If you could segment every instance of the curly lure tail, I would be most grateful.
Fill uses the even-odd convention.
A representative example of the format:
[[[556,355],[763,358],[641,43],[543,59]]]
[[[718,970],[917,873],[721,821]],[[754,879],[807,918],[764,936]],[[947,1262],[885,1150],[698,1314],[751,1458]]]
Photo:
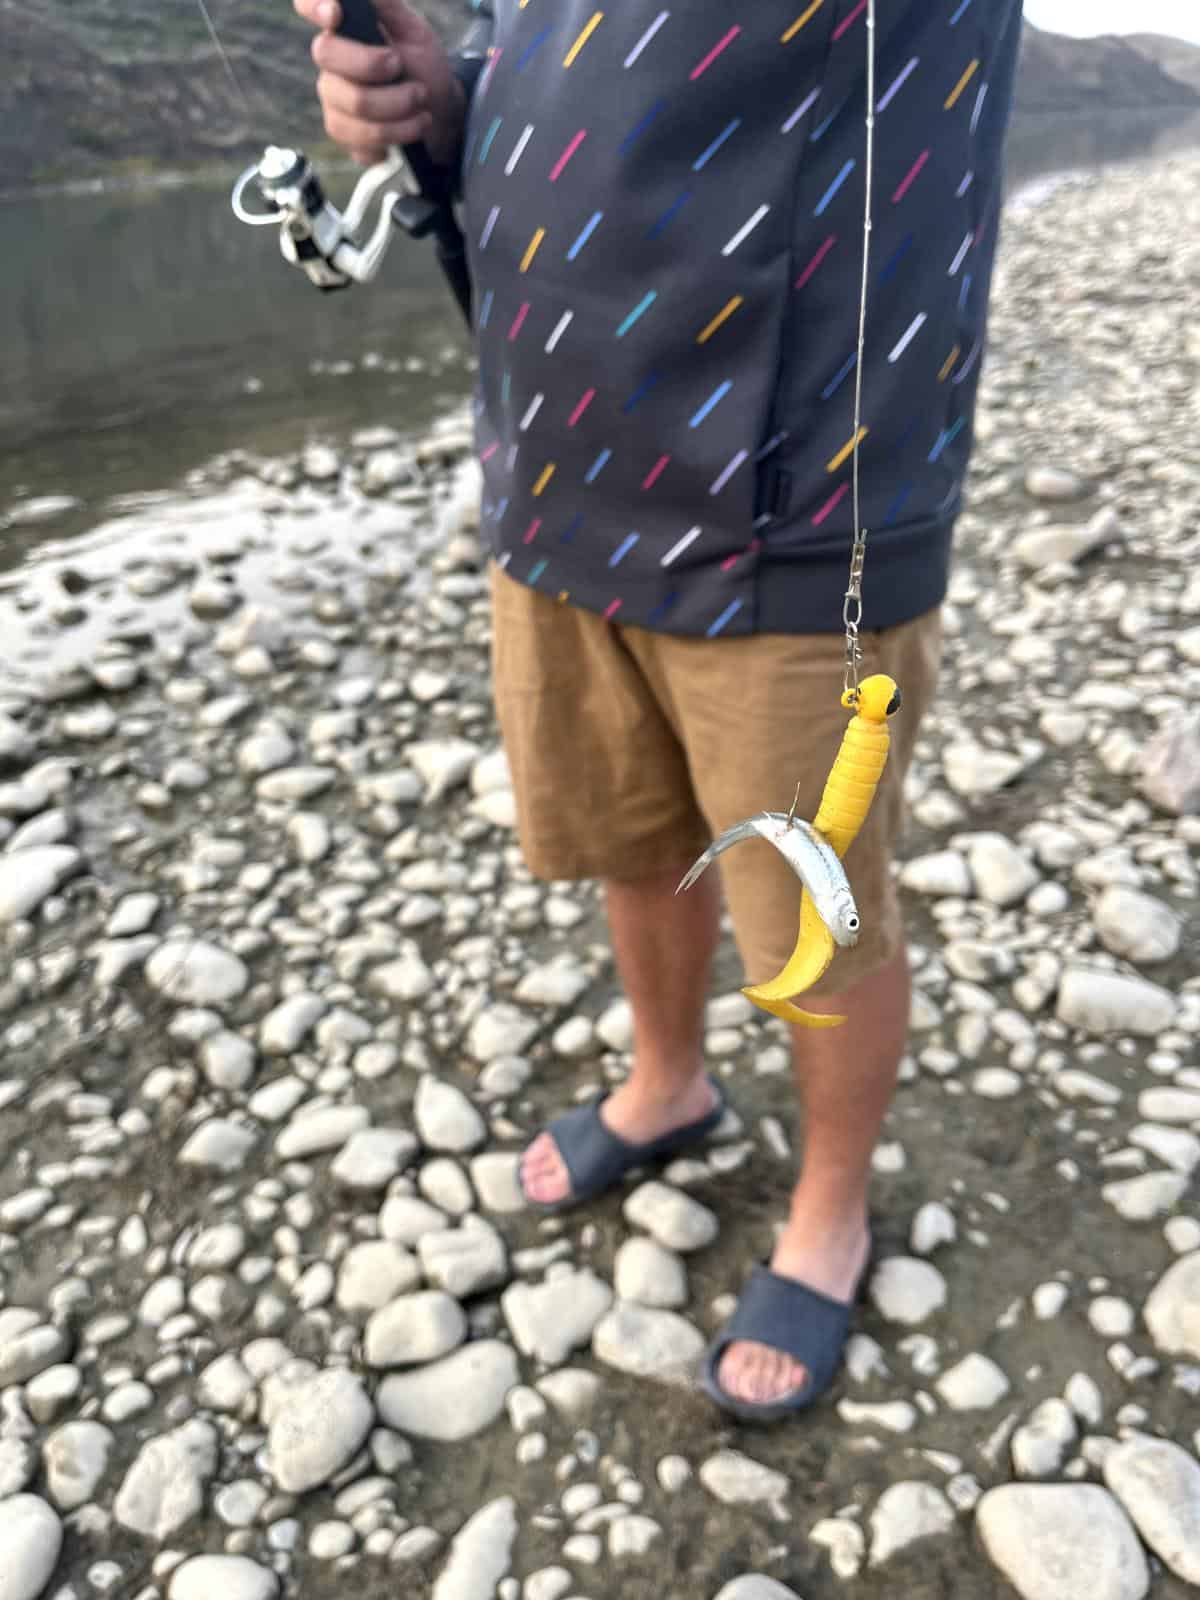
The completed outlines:
[[[809,1012],[801,1009],[788,1000],[756,999],[751,988],[742,991],[755,1002],[760,1008],[793,1024],[814,1029],[826,1029],[842,1025],[847,1020],[844,1015]]]
[[[855,714],[847,726],[827,781],[813,827],[842,859],[866,819],[887,760],[890,744],[887,720],[900,706],[900,690],[891,678],[879,673],[863,681],[854,704]],[[799,929],[792,955],[776,978],[743,989],[743,993],[758,1007],[796,1024],[812,1027],[833,1027],[844,1021],[844,1017],[804,1012],[786,999],[811,987],[826,971],[834,955],[834,937],[819,915],[808,892],[803,893]]]
[[[779,1001],[798,994],[809,988],[821,978],[833,959],[836,946],[832,934],[821,918],[809,893],[805,889],[802,899],[799,929],[793,951],[787,962],[775,978],[745,988],[743,992],[756,1004],[766,1000]]]

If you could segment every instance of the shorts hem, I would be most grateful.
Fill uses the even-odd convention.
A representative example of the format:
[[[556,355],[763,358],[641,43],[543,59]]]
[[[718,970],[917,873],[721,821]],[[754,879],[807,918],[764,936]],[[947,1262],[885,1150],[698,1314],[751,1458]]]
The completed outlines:
[[[712,842],[708,836],[696,835],[693,844],[679,845],[677,833],[670,838],[641,843],[635,847],[592,855],[546,847],[537,848],[521,839],[521,851],[526,868],[535,879],[545,882],[570,882],[593,881],[628,882],[661,875],[676,864],[682,874]]]

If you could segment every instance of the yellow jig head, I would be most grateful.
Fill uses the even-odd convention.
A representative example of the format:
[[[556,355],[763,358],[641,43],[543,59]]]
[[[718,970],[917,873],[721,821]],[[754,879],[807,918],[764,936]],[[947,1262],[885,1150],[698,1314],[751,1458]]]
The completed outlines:
[[[725,831],[697,861],[678,887],[686,889],[718,854],[746,837],[761,836],[781,851],[803,885],[798,937],[791,956],[776,978],[742,990],[759,1008],[803,1026],[826,1028],[845,1022],[842,1016],[806,1012],[792,1004],[790,998],[811,987],[824,973],[835,955],[835,946],[853,944],[858,936],[858,915],[841,860],[865,821],[891,747],[887,721],[901,706],[901,693],[893,678],[875,673],[842,697],[843,706],[854,711],[825,785],[818,812],[811,825],[782,814],[766,813]]]

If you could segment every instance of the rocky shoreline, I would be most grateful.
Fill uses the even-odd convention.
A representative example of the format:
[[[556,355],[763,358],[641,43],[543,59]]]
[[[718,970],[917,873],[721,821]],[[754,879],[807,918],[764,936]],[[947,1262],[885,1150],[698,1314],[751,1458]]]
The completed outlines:
[[[1194,710],[1200,685],[1200,242],[1179,225],[1200,192],[1200,161],[1181,158],[1069,184],[1006,223],[970,507],[962,520],[941,698],[918,749],[902,875],[917,966],[911,1049],[877,1164],[880,1263],[835,1395],[801,1423],[764,1433],[732,1427],[692,1391],[688,1372],[781,1214],[799,1144],[780,1028],[744,1003],[728,947],[709,1009],[708,1053],[735,1106],[711,1149],[559,1223],[529,1218],[515,1186],[517,1153],[546,1113],[624,1073],[630,1037],[593,886],[534,884],[522,869],[487,684],[488,611],[464,418],[450,417],[417,445],[381,429],[283,461],[227,456],[160,501],[116,506],[106,524],[4,580],[0,601],[0,1600],[260,1600],[413,1594],[440,1600],[823,1599],[845,1593],[967,1600],[1181,1600],[1200,1579],[1200,1049],[1200,732]],[[11,525],[53,524],[66,503],[9,507]]]

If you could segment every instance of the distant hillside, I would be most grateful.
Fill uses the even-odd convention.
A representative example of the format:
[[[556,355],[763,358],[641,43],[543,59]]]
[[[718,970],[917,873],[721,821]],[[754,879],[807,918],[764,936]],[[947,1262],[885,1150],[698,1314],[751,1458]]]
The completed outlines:
[[[312,145],[322,136],[307,45],[309,31],[293,14],[289,0],[207,0],[246,99],[235,90],[209,38],[197,0],[0,0],[0,190],[127,169],[189,166],[253,152],[271,137]],[[1200,108],[1200,49],[1154,35],[1077,41],[1025,27],[1016,114]],[[422,0],[424,10],[448,36],[458,32],[467,14],[466,0]]]
[[[1200,48],[1176,38],[1155,34],[1127,35],[1126,42],[1144,56],[1156,64],[1173,78],[1189,86],[1200,93]]]
[[[0,0],[0,189],[87,175],[119,165],[158,167],[201,163],[237,150],[253,151],[271,137],[288,136],[311,143],[321,132],[308,47],[311,32],[295,15],[288,0],[207,0],[246,101],[235,90],[213,46],[196,0]],[[424,13],[448,35],[458,31],[468,13],[466,0],[421,0]]]
[[[1145,110],[1200,107],[1200,90],[1185,79],[1190,70],[1200,84],[1200,49],[1178,40],[1161,40],[1172,49],[1159,56],[1123,37],[1109,36],[1081,40],[1045,32],[1025,23],[1015,99],[1015,113]],[[1181,70],[1172,70],[1169,55]]]

